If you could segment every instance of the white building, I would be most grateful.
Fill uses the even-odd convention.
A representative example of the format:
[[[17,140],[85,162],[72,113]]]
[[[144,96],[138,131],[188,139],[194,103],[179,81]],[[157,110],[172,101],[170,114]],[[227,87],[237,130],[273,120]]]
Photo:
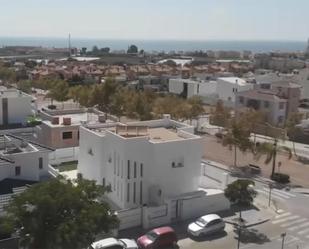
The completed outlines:
[[[235,77],[222,77],[217,79],[217,90],[218,98],[222,100],[223,101],[225,105],[233,107],[235,103],[235,95],[236,93],[248,90],[253,89],[254,85],[250,83],[248,83],[243,79]]]
[[[245,91],[251,89],[253,89],[254,85],[250,83],[248,83],[243,79],[235,77],[220,77],[215,81],[210,81],[187,79],[169,79],[169,92],[180,95],[184,97],[189,98],[196,95],[201,97],[204,103],[213,104],[219,99],[223,101],[226,106],[234,107],[235,101],[235,94],[238,92]]]
[[[172,93],[184,96],[184,97],[189,98],[193,96],[199,96],[203,97],[216,95],[217,89],[217,82],[215,81],[207,81],[201,80],[185,79],[178,78],[176,79],[170,79],[169,82],[169,92]]]
[[[7,179],[12,179],[34,181],[38,181],[43,178],[48,176],[48,155],[52,150],[49,148],[33,142],[30,142],[16,136],[9,134],[4,135],[0,135],[0,181]]]
[[[15,89],[9,89],[7,90],[0,90],[0,125],[5,126],[15,124],[26,124],[28,117],[33,115],[37,112],[35,100],[32,96]]]
[[[200,180],[201,162],[202,153],[201,138],[193,134],[193,127],[171,120],[168,116],[160,120],[137,122],[126,124],[103,124],[80,126],[80,146],[78,170],[85,178],[95,180],[100,184],[111,187],[112,192],[109,195],[110,200],[116,204],[119,208],[123,209],[136,207],[144,204],[153,205],[161,205],[165,200],[178,197],[187,193],[191,193],[198,190]]]

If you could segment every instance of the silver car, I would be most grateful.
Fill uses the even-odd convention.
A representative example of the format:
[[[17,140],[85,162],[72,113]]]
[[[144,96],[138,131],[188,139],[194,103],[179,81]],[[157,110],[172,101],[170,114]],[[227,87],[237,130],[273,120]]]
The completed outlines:
[[[135,241],[133,240],[128,239],[124,239],[106,238],[108,239],[103,239],[95,242],[91,244],[91,246],[87,249],[138,249],[138,247]]]
[[[215,214],[210,214],[203,216],[198,219],[194,222],[189,224],[188,228],[187,229],[188,233],[189,233],[194,236],[198,236],[210,234],[218,232],[223,231],[225,227],[225,223],[219,215]]]

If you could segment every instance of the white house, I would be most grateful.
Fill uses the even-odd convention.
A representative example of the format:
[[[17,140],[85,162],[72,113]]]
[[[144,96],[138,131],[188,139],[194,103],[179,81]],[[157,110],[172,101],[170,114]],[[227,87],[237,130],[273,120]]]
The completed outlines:
[[[197,191],[199,186],[202,154],[201,138],[193,134],[193,127],[171,120],[168,116],[160,120],[136,122],[125,124],[120,123],[89,125],[80,127],[80,146],[78,170],[85,178],[95,180],[100,184],[111,187],[112,192],[109,195],[110,200],[114,203],[121,209],[133,208],[144,204],[151,205],[161,205],[165,199],[174,198],[175,200],[179,196]]]
[[[51,150],[50,148],[41,145],[34,142],[27,141],[21,138],[14,135],[8,134],[2,134],[0,137],[0,181],[7,179],[12,179],[34,181],[38,181],[44,177],[48,176],[48,155]]]
[[[0,90],[0,125],[7,126],[13,124],[25,124],[28,116],[34,115],[37,111],[35,100],[32,96],[15,89],[9,89],[5,90]]]
[[[183,96],[186,98],[189,98],[193,96],[197,96],[201,97],[204,102],[208,103],[214,101],[218,98],[217,93],[217,82],[213,81],[186,79],[176,78],[178,79],[170,79],[169,82],[169,92]]]
[[[223,101],[225,105],[229,106],[234,107],[235,101],[235,94],[238,92],[246,91],[252,89],[253,89],[254,85],[250,83],[248,83],[243,79],[236,77],[222,77],[217,79],[217,93],[219,98]]]

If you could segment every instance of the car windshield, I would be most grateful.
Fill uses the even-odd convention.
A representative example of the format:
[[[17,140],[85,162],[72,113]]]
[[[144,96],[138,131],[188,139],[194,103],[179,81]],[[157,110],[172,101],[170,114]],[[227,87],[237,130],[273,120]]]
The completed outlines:
[[[207,223],[204,219],[200,218],[195,222],[195,223],[200,226],[203,227],[207,225]]]
[[[148,232],[146,235],[150,240],[154,241],[158,236],[157,234],[151,231],[152,232]]]

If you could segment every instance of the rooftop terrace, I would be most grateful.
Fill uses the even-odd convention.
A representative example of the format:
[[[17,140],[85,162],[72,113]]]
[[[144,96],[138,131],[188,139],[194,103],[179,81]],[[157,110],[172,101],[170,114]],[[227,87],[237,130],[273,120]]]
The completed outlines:
[[[155,142],[164,142],[182,140],[193,138],[199,138],[190,131],[191,127],[189,126],[172,120],[166,119],[160,120],[144,121],[138,122],[134,122],[126,124],[118,123],[114,123],[98,125],[91,125],[85,126],[89,129],[93,131],[99,135],[104,135],[108,132],[116,134],[126,139],[132,138],[145,137],[150,141]]]

